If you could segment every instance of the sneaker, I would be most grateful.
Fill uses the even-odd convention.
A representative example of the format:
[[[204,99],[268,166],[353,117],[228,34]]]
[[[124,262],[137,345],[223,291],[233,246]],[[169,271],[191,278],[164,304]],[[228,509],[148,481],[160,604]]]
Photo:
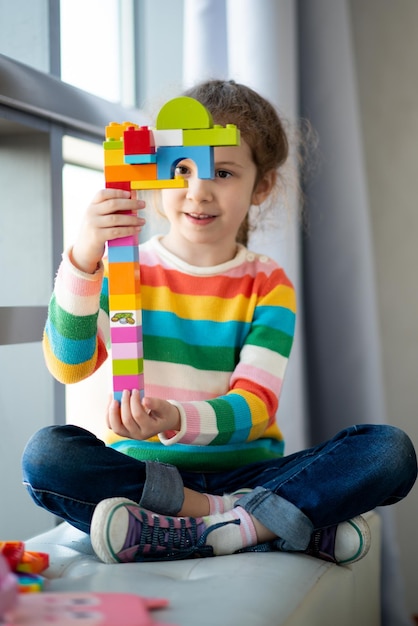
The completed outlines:
[[[105,563],[115,563],[181,559],[191,557],[205,557],[214,556],[214,552],[211,546],[206,545],[206,538],[209,533],[219,527],[232,522],[224,522],[207,527],[202,518],[164,516],[144,509],[138,504],[125,498],[112,498],[101,501],[96,507],[92,519],[90,531],[92,546],[98,557]]]
[[[369,527],[365,519],[361,515],[339,524],[315,531],[312,536],[310,544],[305,552],[310,555],[325,560],[339,564],[348,564],[353,563],[361,559],[368,553],[371,542],[371,535]]]

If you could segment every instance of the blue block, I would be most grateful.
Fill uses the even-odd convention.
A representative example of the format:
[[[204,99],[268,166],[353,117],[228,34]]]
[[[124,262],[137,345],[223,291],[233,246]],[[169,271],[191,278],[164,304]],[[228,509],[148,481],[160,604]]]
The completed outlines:
[[[139,262],[139,251],[137,246],[115,246],[111,247],[108,247],[108,257],[109,263],[132,262]]]
[[[128,155],[124,155],[124,164],[136,164],[157,163],[157,157],[156,153],[153,154],[146,154]]]
[[[174,172],[177,165],[181,160],[190,159],[195,162],[198,170],[198,177],[204,179],[213,179],[215,175],[214,166],[214,151],[212,146],[160,146],[157,151],[157,179],[161,180],[174,179]]]

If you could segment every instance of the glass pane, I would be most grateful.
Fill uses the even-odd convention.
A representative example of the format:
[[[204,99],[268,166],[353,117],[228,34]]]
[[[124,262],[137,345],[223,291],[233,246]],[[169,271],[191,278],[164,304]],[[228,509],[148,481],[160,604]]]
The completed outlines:
[[[120,69],[119,12],[119,0],[65,0],[61,0],[61,76],[62,80],[93,94],[111,101],[117,102],[121,100],[119,73]]]
[[[82,218],[93,197],[104,185],[104,180],[102,168],[102,147],[94,144],[65,136],[63,146],[65,164],[63,170],[64,248],[69,247],[74,241]],[[108,395],[111,391],[111,379],[108,361],[97,373],[86,380],[76,384],[66,386],[66,422],[76,424],[88,428],[99,436],[103,435],[105,412],[108,400]]]
[[[71,245],[77,234],[81,219],[87,207],[96,193],[104,186],[102,146],[94,143],[67,136],[63,140],[63,156],[65,164],[63,170],[63,215],[64,247]]]

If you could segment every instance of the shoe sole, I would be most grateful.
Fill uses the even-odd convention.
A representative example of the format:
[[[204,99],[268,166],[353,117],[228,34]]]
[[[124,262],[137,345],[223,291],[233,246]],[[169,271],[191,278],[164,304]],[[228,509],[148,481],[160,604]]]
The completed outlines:
[[[361,516],[358,516],[346,521],[357,532],[359,539],[359,548],[357,552],[354,556],[344,560],[338,561],[338,565],[350,564],[360,560],[365,557],[369,550],[371,545],[371,534],[370,529],[365,519]]]
[[[97,556],[105,563],[111,564],[122,562],[118,558],[111,546],[109,535],[109,528],[113,515],[117,509],[127,504],[136,505],[138,504],[126,498],[116,497],[101,501],[96,507],[93,514],[90,531],[91,544]]]

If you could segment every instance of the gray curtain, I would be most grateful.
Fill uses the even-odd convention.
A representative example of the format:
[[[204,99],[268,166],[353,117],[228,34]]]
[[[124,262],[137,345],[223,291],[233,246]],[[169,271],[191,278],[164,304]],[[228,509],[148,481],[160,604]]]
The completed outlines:
[[[298,0],[299,32],[300,113],[311,121],[319,136],[320,160],[318,174],[307,188],[308,227],[303,242],[303,280],[305,300],[306,352],[308,367],[309,425],[310,441],[316,443],[330,437],[338,430],[355,423],[385,423],[387,419],[384,396],[369,210],[358,105],[348,3],[344,0]],[[382,519],[382,622],[385,626],[412,625],[404,606],[404,593],[392,509],[381,508],[380,512]]]
[[[205,78],[231,78],[248,84],[268,98],[291,121],[303,116],[311,122],[319,137],[319,168],[305,190],[306,230],[298,228],[296,198],[290,199],[294,215],[283,224],[283,207],[277,206],[267,229],[259,231],[251,240],[251,248],[265,252],[284,265],[297,289],[299,305],[297,333],[280,407],[280,422],[285,434],[288,452],[331,437],[343,427],[357,423],[384,423],[386,419],[382,375],[368,200],[358,108],[348,0],[185,0],[184,81],[186,86]],[[382,626],[412,626],[404,605],[403,585],[391,509],[382,510]]]

